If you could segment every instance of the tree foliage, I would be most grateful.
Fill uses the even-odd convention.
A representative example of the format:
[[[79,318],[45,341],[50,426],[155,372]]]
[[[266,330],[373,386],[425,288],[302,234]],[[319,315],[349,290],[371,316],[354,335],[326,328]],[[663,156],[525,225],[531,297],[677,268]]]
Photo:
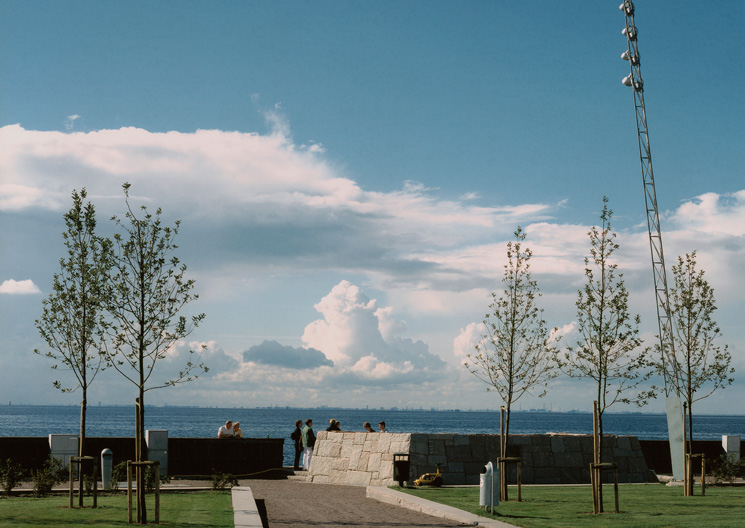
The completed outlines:
[[[141,400],[144,404],[144,392],[194,380],[206,369],[197,352],[189,351],[190,358],[176,376],[151,383],[151,378],[159,360],[165,359],[170,348],[193,331],[204,318],[204,313],[189,318],[179,314],[185,305],[199,298],[193,291],[195,281],[186,277],[186,268],[173,253],[179,247],[174,243],[181,223],[177,220],[174,227],[163,226],[160,207],[154,215],[143,205],[139,218],[129,203],[129,184],[123,184],[127,209],[124,219],[111,218],[122,231],[114,235],[107,307],[111,320],[108,329],[109,339],[107,353],[115,369],[139,389]]]
[[[103,355],[106,323],[104,305],[106,276],[110,242],[95,235],[96,223],[95,210],[92,203],[83,203],[87,196],[86,190],[72,192],[73,207],[64,215],[67,230],[62,234],[68,255],[60,260],[60,272],[53,275],[53,292],[44,300],[42,316],[34,323],[49,349],[45,354],[36,348],[35,353],[44,355],[54,361],[52,369],[62,368],[73,373],[74,383],[68,384],[56,379],[54,386],[64,392],[82,390],[79,455],[82,456],[85,437],[88,388],[104,366]]]
[[[526,237],[519,225],[514,234],[515,240],[507,243],[507,262],[504,266],[502,282],[504,289],[500,292],[492,292],[492,301],[489,306],[490,312],[486,314],[483,323],[486,330],[474,353],[467,355],[466,366],[471,373],[489,385],[488,389],[498,392],[506,407],[506,436],[509,437],[509,419],[512,404],[536,387],[544,389],[538,396],[544,396],[548,380],[555,377],[553,358],[555,342],[542,317],[543,310],[538,308],[536,301],[541,296],[537,283],[532,277],[530,269],[531,250],[523,245]]]
[[[714,343],[722,335],[713,315],[717,308],[713,290],[704,276],[705,272],[697,269],[696,252],[694,251],[684,257],[679,256],[677,264],[673,266],[674,286],[670,289],[669,296],[673,334],[674,353],[670,350],[666,350],[663,360],[658,363],[658,370],[664,373],[678,395],[682,396],[687,405],[689,441],[693,440],[693,403],[709,396],[718,389],[724,388],[733,382],[734,368],[730,368],[731,358],[727,344],[722,347]]]
[[[585,258],[585,286],[578,290],[576,303],[577,323],[580,338],[575,347],[567,348],[562,355],[557,357],[561,370],[571,377],[591,379],[595,381],[599,413],[599,426],[601,437],[603,433],[602,413],[615,403],[633,403],[642,406],[654,395],[651,391],[637,391],[642,383],[648,380],[651,375],[649,360],[649,348],[643,347],[639,332],[640,317],[629,314],[628,295],[623,278],[612,258],[619,246],[611,226],[612,210],[608,209],[608,198],[603,196],[603,209],[600,217],[602,226],[593,226],[588,233],[590,241],[590,256]]]

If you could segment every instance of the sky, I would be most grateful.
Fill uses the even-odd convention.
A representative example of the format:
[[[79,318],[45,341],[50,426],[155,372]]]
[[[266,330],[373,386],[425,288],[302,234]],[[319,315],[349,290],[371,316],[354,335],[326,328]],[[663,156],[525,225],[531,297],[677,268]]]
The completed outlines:
[[[627,47],[619,1],[585,1],[175,2],[31,2],[8,0],[0,3],[0,272],[0,402],[78,404],[81,392],[61,394],[51,382],[71,378],[32,351],[44,346],[34,326],[65,251],[61,235],[72,191],[86,188],[98,214],[100,234],[112,236],[116,229],[108,218],[126,212],[122,184],[128,181],[132,204],[162,209],[165,222],[181,221],[178,254],[201,297],[184,314],[206,313],[203,323],[173,348],[155,371],[164,380],[181,366],[189,350],[204,346],[203,360],[211,369],[194,383],[148,392],[147,403],[213,406],[315,406],[497,409],[502,401],[462,365],[480,338],[492,291],[500,291],[507,244],[518,225],[524,228],[547,324],[561,329],[566,345],[577,344],[575,303],[589,249],[588,229],[599,222],[603,196],[608,196],[620,247],[615,255],[646,343],[654,345],[657,322],[632,91],[621,83],[630,66],[619,57]],[[745,414],[745,339],[742,328],[745,270],[745,101],[745,4],[739,1],[637,1],[636,16],[647,116],[668,272],[676,257],[695,250],[716,296],[722,346],[728,344],[736,372],[734,385],[696,404],[697,412]],[[544,399],[528,394],[515,407],[591,410],[593,385],[561,376],[552,382]],[[88,398],[103,404],[131,404],[136,388],[111,369],[96,377]],[[660,397],[644,409],[665,411]]]

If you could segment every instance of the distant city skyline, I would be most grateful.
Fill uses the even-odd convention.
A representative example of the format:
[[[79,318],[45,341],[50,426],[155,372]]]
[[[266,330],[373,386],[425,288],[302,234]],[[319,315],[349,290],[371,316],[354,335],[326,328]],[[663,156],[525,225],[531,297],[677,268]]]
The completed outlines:
[[[51,387],[54,379],[71,380],[32,350],[43,346],[34,325],[65,250],[61,238],[72,191],[84,188],[97,209],[100,234],[112,236],[111,216],[124,214],[122,184],[129,181],[133,204],[163,209],[166,223],[182,220],[178,254],[201,297],[185,314],[206,313],[206,321],[165,359],[155,376],[163,380],[183,363],[187,349],[205,345],[204,360],[211,370],[193,383],[147,393],[146,403],[230,406],[305,405],[498,409],[502,402],[461,365],[480,338],[491,292],[500,290],[506,245],[518,225],[524,227],[548,327],[559,327],[566,344],[576,344],[576,290],[581,287],[590,226],[597,225],[604,195],[608,196],[620,247],[616,257],[647,345],[656,343],[657,323],[632,92],[620,83],[630,68],[620,57],[626,46],[623,15],[615,2],[299,2],[27,2],[10,0],[0,6],[0,130],[0,402],[77,404],[80,393],[63,394]],[[716,317],[736,368],[735,384],[694,405],[694,413],[745,413],[745,337],[741,329],[745,303],[745,99],[745,3],[721,1],[716,8],[663,0],[635,2],[650,134],[668,273],[677,256],[695,250],[717,299]],[[525,408],[591,409],[594,385],[561,376],[552,382],[545,400],[529,396],[517,403]],[[110,368],[94,381],[88,398],[106,405],[131,403],[135,388]],[[664,413],[664,397],[640,410]],[[615,406],[613,412],[637,409]]]

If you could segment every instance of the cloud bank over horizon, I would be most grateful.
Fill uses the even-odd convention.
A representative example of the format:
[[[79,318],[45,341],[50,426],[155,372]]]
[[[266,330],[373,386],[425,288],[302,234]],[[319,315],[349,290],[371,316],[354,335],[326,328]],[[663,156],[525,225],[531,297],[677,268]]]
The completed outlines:
[[[438,392],[439,405],[461,393],[483,391],[457,368],[475,343],[490,291],[499,290],[506,243],[517,225],[523,225],[533,255],[532,270],[539,283],[551,326],[572,325],[576,290],[583,281],[583,258],[588,250],[587,231],[596,218],[572,218],[572,201],[557,198],[556,203],[486,204],[479,191],[466,191],[450,197],[418,181],[405,181],[395,190],[363,189],[319,144],[294,144],[288,122],[278,118],[270,134],[205,130],[157,133],[137,128],[64,133],[26,130],[18,124],[0,128],[0,213],[13,227],[3,233],[16,249],[0,270],[0,299],[9,308],[46,291],[59,258],[46,242],[63,230],[62,215],[69,206],[71,190],[85,187],[99,214],[101,230],[107,230],[105,218],[123,212],[122,182],[130,182],[132,203],[162,208],[167,218],[182,218],[182,258],[197,281],[208,317],[204,332],[175,347],[164,368],[174,367],[196,343],[205,344],[204,357],[211,370],[197,382],[178,391],[227,402],[243,398],[262,403],[327,402],[331,396],[362,404],[371,395],[394,404],[402,386],[452,383]],[[739,324],[745,293],[745,189],[728,194],[711,192],[691,197],[663,215],[667,258],[697,249],[700,263],[717,293],[720,309],[717,314],[738,366],[745,367]],[[652,330],[651,275],[646,227],[628,213],[613,219],[622,249],[615,255],[637,304]],[[36,335],[13,339],[33,350]],[[249,337],[227,337],[246,325]],[[0,364],[13,365],[7,355]]]

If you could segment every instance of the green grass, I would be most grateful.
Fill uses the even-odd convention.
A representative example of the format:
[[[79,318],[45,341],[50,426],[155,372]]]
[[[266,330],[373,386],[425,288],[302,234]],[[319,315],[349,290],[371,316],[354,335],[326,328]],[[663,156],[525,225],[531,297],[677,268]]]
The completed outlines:
[[[523,487],[523,502],[503,502],[497,508],[497,514],[494,518],[513,525],[528,528],[596,527],[623,528],[724,528],[745,526],[745,488],[715,487],[707,488],[705,497],[700,497],[700,488],[696,488],[696,496],[684,498],[682,487],[672,488],[657,484],[641,485],[621,485],[619,491],[620,514],[615,514],[613,488],[609,486],[604,487],[605,514],[592,515],[592,493],[589,486]],[[432,501],[446,504],[465,511],[490,517],[479,505],[479,487],[463,488],[421,488],[400,490]],[[510,486],[510,499],[516,498],[518,492]]]
[[[43,498],[23,497],[0,498],[0,527],[31,527],[35,528],[69,526],[121,527],[129,526],[128,520],[126,494],[98,496],[98,509],[91,508],[92,500],[89,496],[85,498],[85,507],[70,509],[68,496],[52,496]],[[170,528],[201,526],[202,527],[226,527],[233,528],[233,513],[230,492],[194,492],[192,493],[169,493],[161,495],[161,507],[160,518],[161,524]],[[147,515],[150,522],[154,520],[153,496],[147,495]]]

